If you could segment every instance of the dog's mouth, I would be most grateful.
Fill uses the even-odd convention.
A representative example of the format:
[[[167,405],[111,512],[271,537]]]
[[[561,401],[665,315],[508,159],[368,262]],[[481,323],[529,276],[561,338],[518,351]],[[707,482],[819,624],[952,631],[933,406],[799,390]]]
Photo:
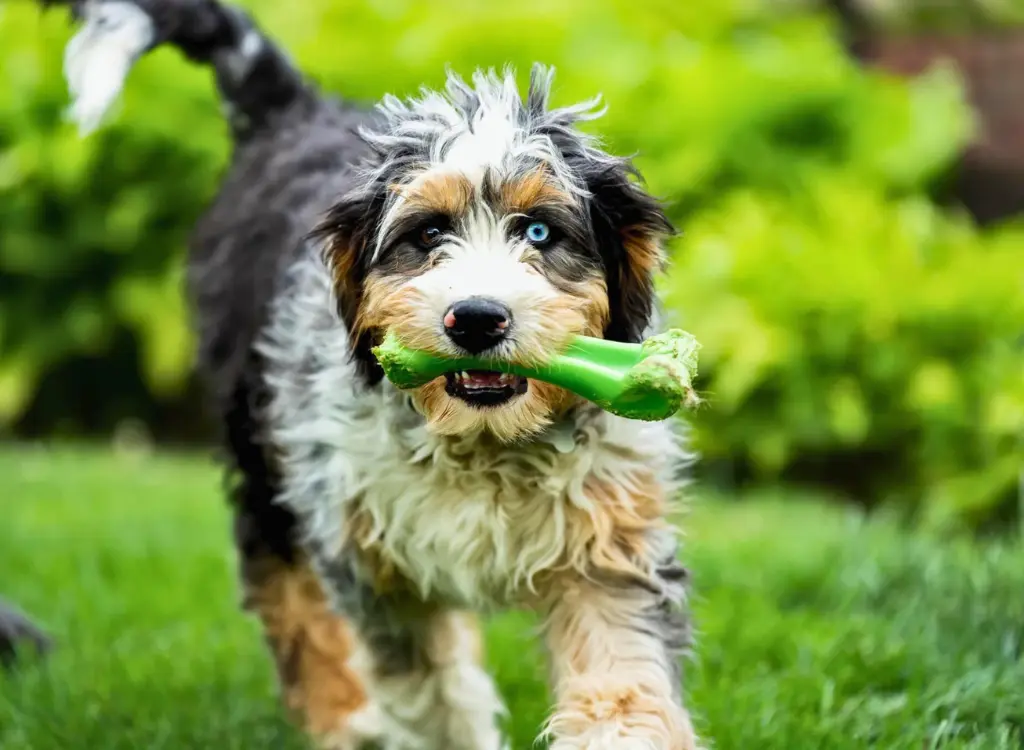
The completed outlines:
[[[525,394],[528,389],[528,379],[517,375],[481,370],[463,371],[446,373],[446,391],[449,396],[459,399],[473,406],[484,408],[501,406],[519,395]]]

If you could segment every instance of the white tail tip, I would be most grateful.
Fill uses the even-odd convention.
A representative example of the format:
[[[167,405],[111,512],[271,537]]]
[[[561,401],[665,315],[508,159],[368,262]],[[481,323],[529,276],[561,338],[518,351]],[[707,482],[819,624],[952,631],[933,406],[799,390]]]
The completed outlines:
[[[86,135],[98,128],[107,112],[117,99],[132,65],[153,43],[155,31],[153,23],[149,16],[133,3],[119,0],[109,1],[93,0],[85,5],[84,25],[68,44],[64,56],[64,72],[72,99],[69,116],[77,124],[82,135]]]

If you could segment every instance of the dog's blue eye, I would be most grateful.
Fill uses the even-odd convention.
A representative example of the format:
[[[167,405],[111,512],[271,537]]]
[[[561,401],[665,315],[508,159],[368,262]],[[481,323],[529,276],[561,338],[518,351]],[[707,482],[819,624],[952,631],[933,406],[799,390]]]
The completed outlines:
[[[532,243],[538,245],[543,244],[548,241],[551,235],[551,229],[547,223],[539,221],[534,221],[527,226],[525,234],[527,239]]]

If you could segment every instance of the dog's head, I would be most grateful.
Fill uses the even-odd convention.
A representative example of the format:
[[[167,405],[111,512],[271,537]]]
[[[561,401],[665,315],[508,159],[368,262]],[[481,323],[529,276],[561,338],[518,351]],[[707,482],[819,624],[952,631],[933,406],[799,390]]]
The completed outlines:
[[[576,333],[630,342],[641,339],[654,307],[653,277],[663,263],[662,241],[673,229],[658,203],[637,184],[631,162],[605,154],[575,124],[599,116],[595,101],[560,109],[548,109],[552,72],[538,65],[532,72],[527,100],[521,98],[513,75],[475,74],[472,86],[450,74],[444,95],[430,91],[411,101],[384,98],[377,127],[362,132],[375,156],[359,187],[336,204],[319,229],[334,276],[341,313],[349,329],[357,358],[374,368],[370,346],[392,328],[408,346],[446,355],[478,354],[520,362],[539,362],[560,350]],[[574,396],[547,384],[488,372],[454,372],[417,390],[412,396],[433,430],[447,435],[485,430],[506,441],[538,431],[574,403]]]

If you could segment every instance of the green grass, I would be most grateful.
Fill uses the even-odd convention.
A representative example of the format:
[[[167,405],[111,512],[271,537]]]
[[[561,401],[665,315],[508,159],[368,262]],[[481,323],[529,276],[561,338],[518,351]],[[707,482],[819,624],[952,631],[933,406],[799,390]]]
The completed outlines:
[[[689,701],[703,734],[720,750],[842,748],[1020,748],[1024,743],[1024,550],[1016,546],[949,543],[900,533],[894,525],[814,504],[762,500],[739,505],[697,497],[687,527],[686,559],[694,571],[698,651],[688,670]],[[0,453],[0,592],[44,621],[60,643],[54,655],[0,679],[0,747],[4,750],[89,750],[211,748],[298,750],[304,746],[277,706],[272,672],[255,622],[238,611],[228,513],[218,494],[218,474],[206,461],[182,457],[118,458],[106,452],[9,449]],[[514,749],[529,748],[548,701],[541,656],[527,619],[508,615],[489,624],[489,656],[511,710]]]

